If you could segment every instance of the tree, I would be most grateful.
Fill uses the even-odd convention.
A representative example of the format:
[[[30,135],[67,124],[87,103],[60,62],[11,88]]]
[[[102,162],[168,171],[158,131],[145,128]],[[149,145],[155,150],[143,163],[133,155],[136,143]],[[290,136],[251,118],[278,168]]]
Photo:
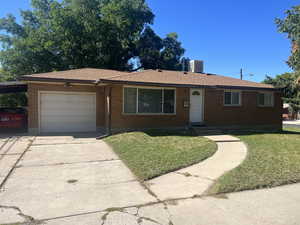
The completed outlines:
[[[284,19],[279,19],[278,17],[275,21],[277,25],[279,32],[284,33],[286,33],[289,39],[291,40],[292,44],[292,53],[287,62],[289,66],[295,70],[296,71],[300,71],[300,48],[299,50],[300,42],[300,6],[294,6],[296,7],[292,7],[292,9],[285,12],[286,16]]]
[[[161,68],[163,69],[180,70],[181,70],[181,67],[180,60],[183,55],[185,51],[181,46],[181,44],[178,40],[178,36],[177,33],[171,33],[167,35],[167,37],[163,40],[163,44],[164,48],[161,53],[161,60],[162,64]]]
[[[185,51],[181,44],[178,40],[178,36],[176,33],[172,33],[168,34],[166,38],[162,39],[157,35],[155,33],[150,27],[146,27],[145,31],[142,34],[140,39],[137,43],[138,54],[140,59],[141,67],[145,69],[155,69],[178,70],[182,70],[181,60],[183,55]]]
[[[17,77],[19,75],[72,69],[89,67],[122,70],[131,70],[133,65],[129,62],[134,58],[138,58],[145,69],[152,68],[177,69],[184,50],[177,38],[177,34],[171,33],[163,40],[148,26],[153,23],[154,15],[144,0],[31,0],[32,10],[21,11],[21,23],[17,23],[16,19],[12,14],[0,20],[0,30],[5,31],[0,34],[2,46],[0,53],[0,63],[4,70]]]
[[[0,107],[18,107],[27,106],[27,96],[24,94],[26,93],[14,93],[10,94],[0,94]],[[0,82],[7,81],[11,81],[15,80],[15,77],[11,75],[6,72],[1,68],[0,69]]]
[[[139,57],[140,63],[142,68],[147,69],[158,69],[160,66],[161,54],[161,50],[163,47],[163,40],[157,35],[155,33],[148,25],[142,34],[141,37],[137,43],[137,48],[139,52]]]
[[[266,79],[263,82],[267,84],[271,84],[277,88],[281,88],[283,92],[283,100],[285,103],[289,103],[293,115],[296,115],[300,110],[300,87],[298,81],[299,77],[300,79],[300,74],[298,73],[283,73],[285,74],[278,75],[274,78],[267,76],[266,75]]]
[[[124,70],[131,69],[128,60],[137,55],[136,44],[145,26],[153,22],[154,16],[144,0],[64,0],[60,2],[56,0],[31,0],[33,10],[21,11],[22,23],[18,24],[14,16],[10,15],[0,20],[0,29],[6,32],[0,36],[3,49],[0,54],[0,62],[4,70],[16,75],[88,67]]]

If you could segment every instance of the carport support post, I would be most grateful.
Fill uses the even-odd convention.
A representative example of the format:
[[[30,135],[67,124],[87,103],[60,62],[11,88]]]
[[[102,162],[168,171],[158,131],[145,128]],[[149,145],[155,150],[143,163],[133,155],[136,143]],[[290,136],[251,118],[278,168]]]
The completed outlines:
[[[105,118],[106,124],[106,131],[109,136],[111,133],[111,101],[112,87],[105,87],[106,104],[106,114]]]

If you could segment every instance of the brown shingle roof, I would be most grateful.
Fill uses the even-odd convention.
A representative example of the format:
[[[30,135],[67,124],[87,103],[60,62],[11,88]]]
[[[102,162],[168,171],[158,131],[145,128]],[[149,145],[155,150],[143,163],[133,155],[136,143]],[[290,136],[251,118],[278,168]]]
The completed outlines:
[[[63,71],[44,73],[39,74],[27,75],[21,77],[21,80],[28,80],[45,81],[66,80],[82,82],[96,82],[100,79],[105,79],[113,77],[123,75],[121,74],[126,74],[128,73],[114,70],[100,69],[89,68],[86,68],[82,69],[78,69]]]
[[[186,73],[178,71],[158,70],[147,70],[140,72],[123,72],[111,70],[97,69],[80,69],[76,70],[73,70],[40,74],[29,75],[21,77],[24,80],[55,81],[62,81],[90,83],[95,83],[99,82],[108,83],[140,84],[147,85],[174,86],[193,86],[229,88],[238,88],[261,89],[275,89],[272,85],[265,84],[247,81],[229,77],[211,74],[197,73],[192,73],[190,72]]]
[[[229,77],[211,74],[197,73],[192,73],[190,72],[186,73],[178,71],[156,70],[147,70],[145,71],[125,74],[121,76],[107,79],[107,81],[117,82],[138,83],[151,83],[164,85],[197,86],[203,86],[226,87],[236,87],[253,88],[271,89],[275,88],[271,85],[253,82],[238,79]]]

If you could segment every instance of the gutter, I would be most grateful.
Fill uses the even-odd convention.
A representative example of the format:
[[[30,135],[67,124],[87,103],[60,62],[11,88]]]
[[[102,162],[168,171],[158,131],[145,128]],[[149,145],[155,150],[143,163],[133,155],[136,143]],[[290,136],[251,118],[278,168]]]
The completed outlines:
[[[33,81],[50,82],[55,82],[72,83],[77,83],[90,84],[94,84],[97,82],[94,80],[87,80],[71,79],[54,78],[49,78],[33,77],[22,77],[18,79],[22,81]]]
[[[129,81],[113,80],[105,79],[101,79],[97,82],[99,83],[116,84],[135,85],[149,86],[166,87],[178,87],[197,88],[211,88],[230,89],[250,90],[273,91],[282,91],[282,89],[278,88],[272,88],[254,87],[240,86],[220,85],[202,85],[182,84],[173,84],[149,82],[143,82]]]

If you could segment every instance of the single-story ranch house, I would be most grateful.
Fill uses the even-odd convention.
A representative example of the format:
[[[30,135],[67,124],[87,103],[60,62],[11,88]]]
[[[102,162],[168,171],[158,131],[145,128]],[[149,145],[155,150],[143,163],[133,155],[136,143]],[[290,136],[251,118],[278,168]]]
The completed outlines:
[[[28,106],[29,132],[33,133],[56,132],[86,132],[107,129],[117,130],[124,129],[184,127],[191,125],[222,126],[238,127],[249,126],[265,126],[277,128],[282,128],[282,107],[281,92],[270,85],[246,81],[213,74],[158,70],[147,70],[139,72],[123,72],[110,70],[86,68],[66,71],[22,76],[21,80],[27,82],[28,96]]]

